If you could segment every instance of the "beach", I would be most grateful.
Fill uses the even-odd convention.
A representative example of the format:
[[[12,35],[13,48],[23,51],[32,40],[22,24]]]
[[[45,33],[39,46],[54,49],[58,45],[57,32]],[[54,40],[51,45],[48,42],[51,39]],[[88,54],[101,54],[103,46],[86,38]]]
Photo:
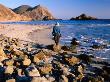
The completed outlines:
[[[52,25],[38,25],[18,24],[0,24],[0,82],[80,82],[78,81],[85,82],[90,82],[88,81],[95,82],[102,82],[109,81],[110,63],[104,60],[99,57],[98,58],[91,52],[97,52],[107,47],[107,45],[94,45],[87,47],[85,47],[86,44],[81,45],[82,43],[86,43],[90,42],[88,38],[82,38],[77,42],[71,44],[71,46],[61,44],[55,45],[53,40],[52,39]],[[63,38],[67,38],[69,37],[64,37],[64,33],[69,28],[59,28],[63,31],[62,36]],[[71,29],[67,31],[70,33]]]
[[[0,34],[4,34],[2,35],[12,38],[17,38],[21,40],[28,41],[32,42],[46,45],[53,44],[53,40],[50,38],[52,38],[51,33],[52,35],[52,28],[50,26],[42,25],[27,25],[13,24],[0,24]]]

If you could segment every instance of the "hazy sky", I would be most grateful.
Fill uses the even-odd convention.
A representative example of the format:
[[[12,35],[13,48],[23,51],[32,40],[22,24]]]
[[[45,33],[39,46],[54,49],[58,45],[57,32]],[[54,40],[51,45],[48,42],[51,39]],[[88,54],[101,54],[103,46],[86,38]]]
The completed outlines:
[[[100,18],[109,18],[110,20],[110,0],[0,0],[0,3],[6,6],[11,8],[15,8],[21,5],[28,5],[32,6],[32,7],[37,5],[40,4],[48,8],[53,15],[57,18],[66,18],[70,19],[69,18],[77,16],[81,14],[82,13],[86,13],[88,15],[94,16]]]

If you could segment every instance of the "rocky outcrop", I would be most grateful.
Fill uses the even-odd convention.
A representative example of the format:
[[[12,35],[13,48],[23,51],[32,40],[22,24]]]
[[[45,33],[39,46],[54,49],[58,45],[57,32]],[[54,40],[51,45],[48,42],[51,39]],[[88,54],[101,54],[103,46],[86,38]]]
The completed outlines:
[[[78,53],[78,54],[67,51],[63,51],[62,48],[59,52],[50,50],[44,46],[45,47],[42,47],[42,50],[40,45],[35,43],[22,41],[18,39],[15,39],[3,36],[4,35],[0,35],[0,58],[1,56],[2,60],[0,60],[0,82],[109,82],[110,80],[110,63],[105,62],[100,59],[100,60],[91,55],[87,53],[82,52]],[[15,44],[16,42],[21,45],[19,45],[19,46]],[[76,44],[77,43],[73,44],[76,45]],[[11,47],[14,46],[13,48]],[[13,41],[14,40],[16,41]],[[2,58],[3,57],[5,58]]]
[[[97,19],[97,18],[90,16],[85,15],[87,14],[80,14],[82,15],[75,17],[77,18],[72,18],[69,20],[93,20]]]
[[[0,21],[7,21],[8,20],[12,21],[16,21],[27,20],[31,20],[25,16],[19,15],[15,13],[10,9],[1,4],[0,5]]]
[[[18,14],[22,14],[26,12],[28,10],[32,8],[31,6],[27,5],[23,5],[18,7],[12,10],[14,11],[14,12]]]
[[[27,5],[23,5],[15,9],[13,9],[14,12],[21,15],[25,16],[32,19],[33,20],[49,20],[54,19],[54,18],[50,12],[49,12],[47,8],[43,7],[40,5],[33,7],[33,8]]]
[[[12,10],[13,9],[8,8],[1,4],[0,5],[0,21],[23,21],[27,20],[25,21],[29,20],[27,21],[32,20],[47,20],[54,19],[54,18],[50,12],[49,13],[48,9],[43,7],[39,5],[34,7],[33,8],[27,5],[23,5],[19,7]]]

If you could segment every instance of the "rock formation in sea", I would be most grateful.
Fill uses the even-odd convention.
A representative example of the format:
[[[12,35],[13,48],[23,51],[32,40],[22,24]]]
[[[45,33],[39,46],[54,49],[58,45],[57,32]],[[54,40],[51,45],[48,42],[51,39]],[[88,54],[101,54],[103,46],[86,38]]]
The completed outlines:
[[[32,19],[33,20],[49,20],[54,19],[54,18],[47,8],[44,7],[40,5],[33,7],[31,7],[27,5],[23,5],[19,7],[12,10],[16,13],[24,16],[25,16]]]
[[[74,18],[73,16],[70,20],[93,20],[98,19],[96,17],[88,16],[85,14],[81,14],[81,15]]]
[[[9,20],[14,21],[12,20],[16,21],[27,20],[31,20],[25,16],[19,15],[15,13],[10,9],[1,4],[0,5],[0,21],[5,21]]]

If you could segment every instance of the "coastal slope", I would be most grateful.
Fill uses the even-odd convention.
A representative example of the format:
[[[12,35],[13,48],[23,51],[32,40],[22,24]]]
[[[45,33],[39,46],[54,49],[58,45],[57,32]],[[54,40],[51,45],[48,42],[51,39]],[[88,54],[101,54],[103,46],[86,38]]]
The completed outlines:
[[[25,16],[32,19],[33,20],[49,20],[54,19],[53,15],[50,13],[48,9],[40,5],[34,6],[36,7],[31,7],[27,5],[23,5],[19,7],[12,10],[16,13],[24,16]]]
[[[0,5],[0,21],[6,21],[10,20],[13,21],[13,20],[15,21],[28,20],[30,19],[24,16],[20,15],[19,15],[15,13],[10,9],[1,4]]]

